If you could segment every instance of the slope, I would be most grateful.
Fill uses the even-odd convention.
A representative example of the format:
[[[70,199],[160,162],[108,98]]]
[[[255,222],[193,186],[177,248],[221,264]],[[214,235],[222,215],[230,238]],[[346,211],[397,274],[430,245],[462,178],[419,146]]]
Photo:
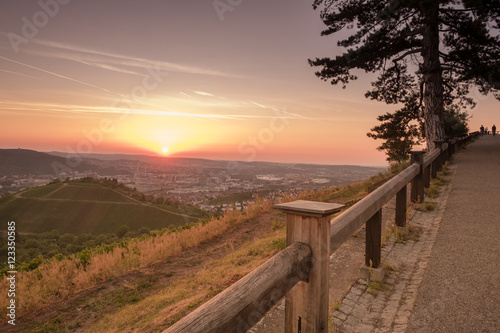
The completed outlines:
[[[170,211],[148,203],[138,201],[119,192],[99,184],[71,183],[64,183],[52,184],[27,190],[17,194],[12,199],[0,201],[0,219],[17,221],[19,233],[39,233],[53,230],[57,230],[62,234],[66,232],[76,234],[90,233],[94,234],[109,233],[115,233],[121,225],[126,225],[132,230],[136,230],[142,227],[147,227],[151,229],[161,229],[171,225],[180,226],[197,220],[197,218],[189,215]]]

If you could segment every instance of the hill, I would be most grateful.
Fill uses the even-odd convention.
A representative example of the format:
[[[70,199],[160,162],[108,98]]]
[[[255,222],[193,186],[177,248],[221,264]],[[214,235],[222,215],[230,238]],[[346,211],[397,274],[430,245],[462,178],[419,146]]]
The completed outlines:
[[[55,179],[58,173],[68,170],[80,172],[96,172],[102,175],[128,174],[131,172],[114,167],[103,167],[99,165],[93,160],[89,158],[83,159],[76,155],[70,155],[79,163],[72,163],[70,168],[66,158],[69,154],[60,153],[59,156],[32,150],[20,149],[0,149],[0,176],[27,175],[52,175]]]
[[[150,229],[159,229],[166,228],[172,225],[179,226],[195,221],[202,216],[202,212],[190,207],[183,210],[176,207],[161,206],[141,201],[144,195],[136,193],[139,200],[120,192],[116,189],[108,188],[98,183],[88,183],[80,181],[57,183],[30,189],[4,199],[0,200],[0,219],[7,221],[16,220],[19,233],[39,233],[56,230],[60,233],[84,234],[88,233],[95,234],[116,233],[120,226],[126,225],[132,230],[137,230],[144,226]]]
[[[19,149],[0,149],[0,175],[4,176],[25,174],[40,175],[55,174],[53,164],[58,163],[62,165],[66,165],[66,159],[62,157],[47,154],[31,150]],[[91,170],[92,166],[84,162],[83,162],[77,167],[73,169],[77,171]]]

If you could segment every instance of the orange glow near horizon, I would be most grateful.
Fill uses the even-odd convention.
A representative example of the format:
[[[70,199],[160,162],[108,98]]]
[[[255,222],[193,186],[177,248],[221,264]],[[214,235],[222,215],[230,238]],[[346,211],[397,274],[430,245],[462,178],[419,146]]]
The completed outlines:
[[[0,49],[0,148],[21,148],[49,152],[120,154],[199,158],[225,160],[325,164],[387,165],[385,154],[376,149],[382,143],[365,136],[378,123],[377,117],[400,107],[366,99],[364,95],[377,75],[360,71],[355,73],[360,79],[349,83],[346,89],[319,80],[306,60],[314,57],[333,56],[342,52],[332,36],[321,36],[323,25],[319,14],[305,1],[288,1],[285,11],[281,2],[249,2],[235,10],[226,12],[227,20],[221,22],[216,12],[207,13],[206,6],[194,1],[156,1],[145,7],[140,1],[83,1],[77,5],[65,6],[36,37],[13,48],[8,41],[8,32],[22,34],[23,17],[31,18],[42,9],[36,1],[14,2],[7,8],[0,35],[5,42]],[[496,123],[498,104],[493,95],[485,96],[473,91],[470,95],[478,101],[470,126],[471,130]],[[282,39],[284,31],[291,38]]]

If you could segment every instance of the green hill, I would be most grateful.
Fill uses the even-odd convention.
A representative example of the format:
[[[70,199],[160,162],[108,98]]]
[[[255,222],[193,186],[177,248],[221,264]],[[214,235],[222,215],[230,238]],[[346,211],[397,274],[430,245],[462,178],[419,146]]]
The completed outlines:
[[[116,233],[120,226],[126,225],[132,230],[137,230],[144,226],[150,229],[160,229],[173,225],[178,226],[198,220],[202,213],[191,207],[185,209],[174,207],[176,211],[165,206],[156,205],[136,199],[121,192],[98,183],[72,182],[64,182],[30,189],[0,201],[0,220],[7,221],[16,220],[17,231],[21,233],[39,233],[56,230],[61,234],[66,233],[71,233],[75,235],[89,233],[93,234]],[[146,197],[141,194],[141,198]]]

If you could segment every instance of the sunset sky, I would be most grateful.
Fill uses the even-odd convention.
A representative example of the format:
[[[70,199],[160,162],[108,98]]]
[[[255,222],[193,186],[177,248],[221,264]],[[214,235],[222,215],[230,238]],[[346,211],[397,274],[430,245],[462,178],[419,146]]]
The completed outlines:
[[[375,76],[359,73],[360,79],[346,89],[321,81],[306,61],[310,58],[336,55],[343,52],[332,37],[320,37],[323,26],[318,13],[311,8],[312,1],[296,0],[195,0],[108,0],[104,1],[70,0],[9,1],[0,4],[0,148],[22,148],[43,151],[148,154],[230,160],[292,162],[330,164],[386,165],[385,155],[375,149],[379,143],[365,135],[377,123],[376,116],[396,108],[382,103],[369,101],[363,97]],[[495,121],[500,126],[500,104],[492,97],[473,92],[479,105],[472,111],[471,128],[475,130],[482,124],[490,128]]]

